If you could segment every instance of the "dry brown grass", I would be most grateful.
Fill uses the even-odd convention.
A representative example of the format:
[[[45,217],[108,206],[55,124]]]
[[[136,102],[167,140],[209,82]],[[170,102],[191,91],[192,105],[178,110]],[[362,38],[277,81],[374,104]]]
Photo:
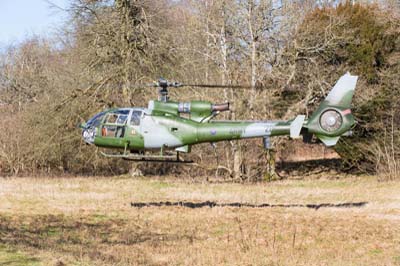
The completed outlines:
[[[103,265],[400,265],[400,182],[380,183],[371,178],[349,178],[342,180],[286,181],[254,185],[232,184],[195,184],[169,179],[134,179],[121,177],[109,178],[27,178],[0,179],[0,264],[15,265]],[[236,202],[258,204],[308,204],[356,202],[369,202],[365,207],[343,208],[321,208],[317,210],[304,207],[238,208],[234,207],[197,208],[173,207],[168,206],[137,208],[130,207],[130,202],[177,201],[204,202],[208,200],[223,203]],[[20,259],[17,264],[12,260],[16,257]]]

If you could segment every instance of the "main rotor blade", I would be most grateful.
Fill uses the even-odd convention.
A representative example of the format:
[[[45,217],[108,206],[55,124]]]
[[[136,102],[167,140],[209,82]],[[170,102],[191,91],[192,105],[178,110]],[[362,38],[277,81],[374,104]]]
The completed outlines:
[[[249,85],[233,85],[207,84],[188,84],[176,82],[168,82],[167,88],[191,87],[204,88],[215,88],[242,89],[250,89],[254,88],[257,89],[261,87],[259,86],[255,86],[253,87]],[[152,83],[134,85],[133,87],[136,88],[157,87],[162,87],[156,82]]]
[[[247,89],[251,89],[252,87],[253,86],[245,85],[226,85],[208,84],[182,84],[181,86],[197,87],[204,88],[229,88],[236,89],[234,88]]]
[[[157,83],[149,83],[147,84],[141,84],[133,86],[135,87],[140,87],[138,88],[143,87],[159,87]]]

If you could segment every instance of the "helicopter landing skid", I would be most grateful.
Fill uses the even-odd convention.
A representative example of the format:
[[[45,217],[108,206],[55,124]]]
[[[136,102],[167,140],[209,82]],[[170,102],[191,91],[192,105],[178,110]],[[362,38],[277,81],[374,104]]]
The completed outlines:
[[[102,152],[101,153],[102,155],[108,158],[120,158],[126,160],[141,162],[157,162],[178,163],[187,163],[189,164],[194,162],[192,160],[188,161],[182,160],[179,156],[179,151],[175,154],[171,155],[159,155],[151,154],[153,155],[137,154],[127,154],[123,153],[115,154],[110,154]]]

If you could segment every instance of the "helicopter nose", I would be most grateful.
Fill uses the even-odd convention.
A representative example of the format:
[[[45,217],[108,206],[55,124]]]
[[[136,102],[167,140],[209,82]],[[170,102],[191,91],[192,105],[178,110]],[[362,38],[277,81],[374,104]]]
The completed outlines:
[[[85,143],[90,144],[94,144],[94,141],[96,133],[96,128],[90,127],[88,128],[84,127],[82,133],[82,137],[85,142]]]

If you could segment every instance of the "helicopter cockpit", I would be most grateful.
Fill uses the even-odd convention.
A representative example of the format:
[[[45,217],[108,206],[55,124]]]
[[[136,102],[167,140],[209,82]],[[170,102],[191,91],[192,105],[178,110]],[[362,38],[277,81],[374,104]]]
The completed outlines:
[[[82,132],[82,136],[85,142],[89,144],[93,144],[96,136],[100,137],[109,138],[122,138],[125,136],[126,128],[127,126],[136,127],[140,125],[140,122],[143,111],[141,108],[119,108],[117,109],[112,109],[105,111],[99,113],[95,115],[85,123],[80,126],[83,130]]]

